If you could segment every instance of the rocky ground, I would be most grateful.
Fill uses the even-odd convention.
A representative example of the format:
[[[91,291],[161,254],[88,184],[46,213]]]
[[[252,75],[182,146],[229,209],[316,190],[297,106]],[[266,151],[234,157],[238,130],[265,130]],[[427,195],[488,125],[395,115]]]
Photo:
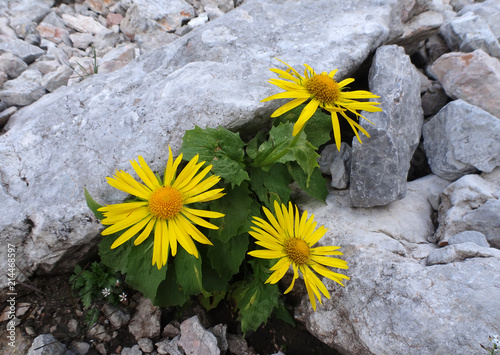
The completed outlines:
[[[500,251],[500,131],[498,97],[500,90],[500,6],[496,0],[408,1],[311,2],[254,0],[178,0],[153,2],[145,0],[30,1],[10,0],[0,3],[0,157],[1,197],[4,211],[0,216],[0,232],[4,241],[17,247],[16,350],[9,348],[8,330],[2,326],[0,345],[1,353],[37,354],[41,347],[51,353],[179,353],[204,348],[205,353],[250,354],[291,354],[480,353],[491,335],[500,334]],[[126,299],[113,306],[101,301],[97,323],[89,328],[79,295],[72,294],[69,278],[77,260],[83,267],[93,256],[101,226],[86,207],[82,192],[85,185],[100,201],[117,201],[120,197],[105,188],[103,179],[140,152],[146,152],[157,170],[168,142],[177,153],[184,131],[197,125],[254,131],[265,124],[278,103],[261,103],[260,99],[276,92],[266,83],[277,56],[299,68],[305,62],[320,70],[339,68],[339,77],[355,76],[357,87],[378,93],[384,111],[367,116],[377,125],[362,125],[372,136],[361,145],[345,130],[340,153],[333,144],[322,147],[320,167],[332,186],[325,205],[298,195],[299,206],[315,214],[317,221],[331,230],[324,243],[342,246],[351,279],[344,289],[325,281],[333,297],[314,313],[303,291],[286,299],[298,324],[295,329],[275,319],[243,339],[228,304],[207,313],[195,304],[175,313],[169,309],[159,310],[123,284]],[[7,302],[0,321],[6,325],[10,307]],[[0,264],[7,269],[7,252],[2,248]],[[2,287],[8,284],[1,275]]]

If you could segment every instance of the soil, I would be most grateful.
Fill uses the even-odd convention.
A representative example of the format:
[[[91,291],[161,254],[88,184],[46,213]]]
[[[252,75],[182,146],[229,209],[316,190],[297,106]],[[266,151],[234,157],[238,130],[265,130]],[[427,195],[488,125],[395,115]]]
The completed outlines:
[[[71,289],[69,281],[70,273],[56,276],[41,276],[35,277],[28,282],[18,285],[20,293],[28,292],[16,300],[18,306],[24,303],[29,304],[29,309],[20,317],[21,323],[16,327],[17,331],[16,342],[18,349],[14,351],[6,345],[6,321],[0,322],[0,354],[26,354],[27,350],[34,338],[41,334],[51,334],[69,348],[74,341],[82,341],[91,344],[89,354],[99,354],[94,346],[100,341],[88,337],[87,332],[89,328],[82,305],[77,295]],[[338,353],[311,335],[303,325],[297,323],[294,327],[283,321],[273,317],[269,321],[254,332],[248,332],[245,338],[249,347],[253,348],[257,354],[273,354],[281,351],[288,355],[321,354],[328,354],[337,355]],[[220,323],[227,324],[227,333],[238,334],[238,323],[231,313],[230,308],[222,302],[216,309],[207,312],[192,304],[182,310],[164,309],[162,320],[162,328],[174,319],[181,322],[195,314],[197,314],[205,327],[213,326]],[[97,323],[105,326],[113,336],[107,347],[109,353],[120,353],[123,347],[131,347],[137,343],[133,336],[128,332],[128,327],[124,326],[118,329],[110,329],[110,325],[106,318],[101,313]],[[132,315],[135,307],[134,299],[138,299],[139,293],[134,295],[132,290],[127,290],[131,296],[129,300],[119,306]],[[77,330],[72,332],[68,326],[69,320],[76,320],[78,324]],[[97,304],[98,309],[104,304]],[[156,343],[159,339],[151,339]],[[232,355],[228,350],[227,355]]]

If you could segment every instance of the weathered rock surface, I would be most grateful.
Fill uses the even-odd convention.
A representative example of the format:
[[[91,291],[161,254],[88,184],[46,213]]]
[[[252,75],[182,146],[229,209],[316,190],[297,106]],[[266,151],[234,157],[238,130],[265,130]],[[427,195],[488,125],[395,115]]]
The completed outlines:
[[[392,45],[377,49],[369,75],[370,91],[380,96],[382,112],[376,112],[366,116],[374,125],[361,119],[361,124],[371,136],[362,145],[354,139],[352,149],[350,189],[351,202],[353,206],[362,207],[367,207],[384,205],[404,197],[406,193],[406,182],[412,156],[420,140],[423,117],[420,94],[420,86],[414,84],[420,82],[418,72],[402,48]],[[379,159],[382,155],[386,159]]]
[[[141,297],[138,301],[138,305],[134,314],[128,326],[130,333],[138,340],[142,338],[153,338],[159,336],[161,328],[160,322],[161,318],[161,310],[157,307],[152,305],[151,300]]]
[[[423,126],[424,148],[433,173],[449,180],[454,180],[477,169],[482,171],[491,172],[496,166],[500,166],[500,120],[487,112],[477,107],[460,100],[456,100],[446,105],[441,111]]]
[[[480,344],[486,342],[488,334],[496,334],[500,317],[499,260],[497,249],[479,247],[472,243],[464,243],[459,246],[452,246],[458,256],[448,259],[440,259],[449,263],[426,266],[427,258],[438,250],[434,244],[425,241],[433,233],[432,218],[433,211],[428,201],[430,196],[445,185],[445,181],[433,175],[408,183],[408,194],[404,199],[391,203],[387,207],[349,209],[349,198],[344,191],[333,192],[328,198],[326,206],[310,200],[303,200],[300,207],[314,212],[316,221],[330,229],[322,241],[322,245],[339,245],[349,266],[345,273],[351,277],[344,288],[329,280],[324,280],[332,296],[331,300],[327,300],[314,312],[306,295],[294,316],[305,324],[311,333],[343,354],[417,354],[482,353]],[[464,251],[469,244],[473,244],[469,251]]]
[[[500,14],[500,3],[496,0],[488,0],[483,2],[477,2],[475,3],[471,2],[465,6],[459,11],[459,15],[461,15],[471,11],[482,18],[488,25],[491,30],[500,41],[500,21],[498,21]]]
[[[0,232],[5,240],[18,246],[19,267],[28,275],[35,270],[48,273],[56,267],[61,271],[73,267],[75,261],[95,243],[101,227],[85,204],[83,192],[84,185],[99,203],[114,203],[123,199],[123,195],[105,183],[105,177],[112,175],[115,169],[131,170],[128,161],[142,155],[154,170],[164,169],[168,144],[177,153],[183,133],[195,125],[215,127],[221,125],[235,129],[251,123],[257,127],[281,102],[260,103],[261,99],[275,92],[266,82],[270,75],[269,68],[277,66],[273,58],[278,57],[297,67],[307,58],[308,63],[319,70],[339,68],[338,76],[343,77],[360,65],[371,51],[390,39],[391,29],[397,18],[396,1],[390,1],[382,5],[377,1],[364,0],[353,5],[318,0],[305,7],[299,2],[248,0],[241,6],[215,21],[198,28],[163,48],[143,55],[125,67],[109,74],[92,76],[80,83],[47,95],[35,103],[20,110],[11,117],[6,127],[7,131],[0,139],[0,172],[2,183],[0,193],[6,212],[0,216]],[[0,261],[6,263],[5,250],[0,250]],[[1,275],[1,285],[5,285],[5,276]]]
[[[209,355],[220,355],[220,350],[217,345],[217,338],[210,332],[204,329],[199,321],[197,316],[194,316],[181,323],[181,336],[178,343],[179,347],[183,349],[186,354],[193,354],[197,353]]]
[[[498,104],[498,92],[500,92],[500,61],[496,58],[491,57],[480,48],[471,53],[465,53],[455,52],[444,54],[434,62],[430,69],[440,82],[448,96],[454,99],[462,99],[468,103],[479,107],[490,113],[500,119],[500,107]]]
[[[433,242],[438,242],[441,247],[447,245],[450,238],[464,231],[475,231],[483,233],[491,246],[500,249],[500,201],[500,186],[496,183],[488,181],[477,175],[466,175],[447,187],[442,194],[439,209],[438,221],[439,225],[435,235],[428,239]]]

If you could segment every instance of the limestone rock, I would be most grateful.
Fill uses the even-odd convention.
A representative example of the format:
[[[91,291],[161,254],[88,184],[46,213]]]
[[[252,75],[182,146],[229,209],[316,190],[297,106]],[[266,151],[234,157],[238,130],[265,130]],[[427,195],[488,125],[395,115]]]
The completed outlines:
[[[454,180],[466,174],[478,170],[491,172],[496,166],[500,166],[500,120],[479,108],[460,100],[456,100],[446,105],[441,111],[425,124],[423,129],[424,147],[431,169],[435,174],[450,180]]]
[[[196,315],[181,323],[181,336],[178,345],[188,354],[193,354],[197,353],[211,355],[220,355],[220,350],[217,345],[217,338],[211,333],[203,328]]]
[[[447,264],[462,261],[469,258],[480,257],[492,257],[500,259],[500,250],[487,247],[482,247],[472,242],[466,242],[453,245],[449,245],[432,251],[427,258],[426,265]]]
[[[492,56],[500,59],[500,45],[498,42],[496,37],[481,17],[471,12],[468,12],[463,15],[452,20],[446,23],[441,27],[440,32],[443,37],[446,41],[448,46],[452,51],[463,52],[472,52],[477,49],[481,49]]]
[[[353,140],[352,151],[350,191],[352,206],[367,207],[384,205],[404,197],[406,193],[406,182],[411,159],[420,139],[423,116],[420,94],[419,79],[418,72],[400,46],[385,46],[377,49],[369,75],[370,91],[380,96],[382,112],[369,113],[363,113],[368,120],[372,121],[374,125],[362,119],[360,123],[370,134],[370,138],[365,140],[362,146],[357,140]],[[380,159],[381,155],[387,158]]]
[[[160,335],[160,327],[161,309],[152,305],[151,300],[141,297],[138,301],[136,311],[132,317],[128,326],[129,332],[138,340],[142,338],[153,338]]]
[[[471,11],[482,18],[488,25],[491,30],[495,35],[498,40],[500,40],[500,21],[498,21],[500,14],[500,3],[496,0],[487,0],[483,2],[477,2],[468,4],[461,9],[458,15],[461,15]]]
[[[115,72],[104,75],[93,75],[80,82],[49,94],[12,116],[0,141],[0,174],[2,178],[0,197],[4,211],[0,216],[0,232],[5,241],[18,245],[19,266],[28,276],[36,270],[42,274],[56,269],[60,272],[73,269],[74,265],[100,238],[101,226],[86,205],[83,194],[84,185],[97,202],[110,204],[123,200],[123,194],[106,183],[105,176],[111,176],[116,169],[132,170],[128,161],[142,154],[153,170],[162,171],[165,167],[169,144],[177,154],[185,131],[200,126],[252,129],[261,125],[281,103],[259,101],[275,92],[275,88],[265,82],[273,75],[268,69],[280,65],[273,58],[278,57],[299,68],[306,57],[308,63],[319,70],[339,69],[337,75],[341,78],[354,71],[376,47],[390,40],[396,17],[397,1],[362,0],[351,6],[326,0],[317,0],[317,6],[311,7],[292,1],[248,0],[216,21],[210,22],[160,49],[146,53]],[[0,249],[0,266],[6,267],[6,249]],[[0,285],[6,285],[5,275],[0,275]],[[318,13],[317,8],[325,9]]]
[[[477,231],[483,233],[491,247],[500,248],[500,219],[498,218],[500,211],[500,190],[499,185],[489,182],[477,175],[466,175],[447,187],[441,195],[441,201],[438,212],[438,228],[434,236],[428,239],[432,242],[437,242],[441,246],[447,245],[450,238],[464,231]]]
[[[14,79],[18,77],[22,72],[28,68],[28,65],[22,60],[9,52],[0,55],[0,71],[4,72],[8,77],[10,79]]]
[[[61,86],[67,85],[69,79],[74,73],[70,67],[66,66],[60,66],[58,69],[43,76],[41,84],[47,91],[52,92]]]
[[[19,39],[15,39],[10,41],[0,43],[0,54],[7,52],[9,52],[18,57],[22,59],[28,65],[35,61],[35,60],[46,53],[43,50],[26,42]]]
[[[79,32],[96,34],[100,32],[106,32],[110,31],[104,26],[90,17],[77,14],[75,15],[63,14],[62,17],[63,20],[66,25],[67,26],[74,29]]]
[[[453,236],[448,240],[448,244],[451,245],[470,242],[474,243],[479,246],[488,248],[490,246],[484,234],[480,232],[476,231],[463,231]]]
[[[28,351],[27,355],[49,355],[53,354],[74,355],[72,351],[67,350],[66,346],[53,337],[51,334],[43,334],[38,336],[34,339],[32,344]]]
[[[28,74],[24,77],[22,75],[15,79],[5,82],[0,90],[0,102],[4,102],[7,106],[25,106],[29,105],[45,95],[46,92],[44,87],[37,82],[27,78],[30,70],[26,70],[23,74]],[[41,81],[41,74],[40,79]]]
[[[342,258],[348,262],[349,269],[344,271],[350,278],[343,287],[327,279],[323,279],[332,296],[331,300],[323,299],[323,305],[313,311],[307,296],[303,297],[301,305],[295,310],[295,317],[306,325],[307,329],[319,339],[343,354],[449,354],[482,353],[480,345],[484,341],[486,334],[496,334],[500,315],[500,294],[497,286],[500,281],[500,259],[496,257],[469,257],[463,260],[441,265],[426,266],[426,260],[436,246],[425,242],[426,234],[432,233],[432,210],[427,198],[430,194],[429,187],[437,188],[438,179],[434,176],[408,182],[408,197],[389,205],[390,209],[380,208],[347,210],[346,206],[349,202],[342,190],[328,197],[326,206],[309,199],[302,200],[299,206],[309,211],[314,211],[316,221],[330,230],[319,244],[341,246]],[[402,220],[402,215],[409,222],[417,216],[428,219],[428,229],[418,232]],[[387,230],[387,226],[400,223],[400,237],[395,233]],[[367,224],[365,219],[358,219],[358,213],[375,213]],[[409,232],[419,234],[410,241],[407,237]]]
[[[487,111],[498,118],[500,118],[500,108],[498,101],[497,93],[500,92],[500,61],[496,58],[491,57],[482,50],[478,49],[471,53],[464,53],[454,52],[445,54],[435,61],[430,69],[438,79],[449,97],[453,99],[461,99],[470,104],[475,105]]]

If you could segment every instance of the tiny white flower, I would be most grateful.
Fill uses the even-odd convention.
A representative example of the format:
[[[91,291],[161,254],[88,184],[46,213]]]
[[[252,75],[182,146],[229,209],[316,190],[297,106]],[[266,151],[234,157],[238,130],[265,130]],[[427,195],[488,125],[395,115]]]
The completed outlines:
[[[116,283],[117,288],[119,285],[120,287],[120,282],[117,278]]]
[[[123,293],[119,295],[121,303],[122,302],[123,302],[127,300],[127,296],[125,292],[123,292]]]
[[[103,296],[106,297],[110,295],[110,289],[108,288],[104,288],[102,291]]]

